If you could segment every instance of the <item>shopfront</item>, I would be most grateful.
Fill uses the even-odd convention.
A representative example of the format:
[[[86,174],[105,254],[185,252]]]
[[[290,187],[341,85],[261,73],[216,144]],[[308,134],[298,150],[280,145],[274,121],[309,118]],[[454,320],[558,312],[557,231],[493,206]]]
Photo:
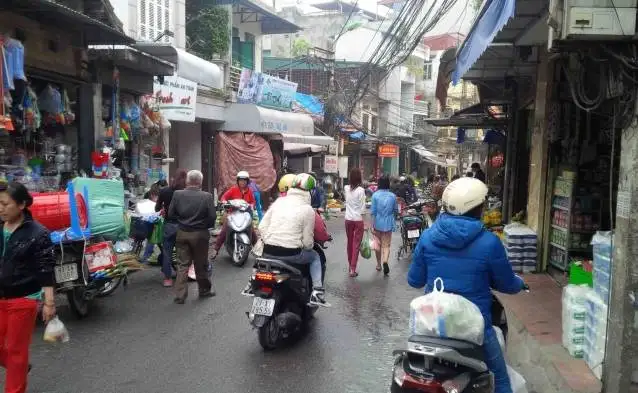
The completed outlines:
[[[11,0],[0,5],[0,48],[1,66],[4,83],[0,87],[0,96],[12,99],[0,105],[0,149],[2,153],[0,177],[25,183],[32,191],[53,191],[65,187],[67,180],[74,177],[82,169],[87,169],[78,159],[86,146],[93,148],[94,113],[88,103],[93,99],[91,79],[85,47],[80,44],[126,44],[131,40],[112,27],[53,2],[34,3]],[[11,10],[19,9],[20,14]]]
[[[224,71],[217,65],[171,45],[152,43],[137,43],[135,47],[164,60],[175,64],[175,74],[171,77],[165,78],[163,84],[156,82],[156,89],[161,90],[168,94],[166,100],[171,101],[171,94],[182,97],[179,103],[174,100],[161,105],[169,112],[167,117],[171,122],[171,127],[168,150],[172,159],[170,170],[171,176],[178,168],[202,170],[205,177],[205,189],[212,190],[212,176],[213,138],[225,118]]]
[[[270,190],[274,185],[277,177],[286,159],[285,146],[310,153],[333,143],[332,138],[314,135],[314,123],[311,116],[304,114],[285,112],[264,108],[254,104],[231,104],[226,111],[225,121],[216,139],[215,150],[219,153],[215,162],[215,179],[218,189],[224,189],[235,182],[234,177],[238,170],[248,170],[256,180],[260,188],[264,191]]]

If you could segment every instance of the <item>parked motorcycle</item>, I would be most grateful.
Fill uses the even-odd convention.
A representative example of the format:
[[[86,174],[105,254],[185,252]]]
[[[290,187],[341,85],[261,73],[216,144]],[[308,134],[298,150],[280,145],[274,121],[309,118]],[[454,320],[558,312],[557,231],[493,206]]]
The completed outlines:
[[[408,340],[407,348],[393,351],[395,357],[391,393],[492,393],[494,389],[494,378],[485,362],[485,353],[483,347],[466,341],[421,335],[412,335]],[[505,344],[507,340],[508,326],[504,308],[498,299],[493,295],[492,318],[494,326],[501,329]],[[525,291],[530,289],[525,285]]]
[[[318,306],[309,304],[310,296],[312,292],[312,282],[310,276],[310,266],[306,264],[298,264],[267,258],[257,258],[248,289],[243,291],[241,295],[253,297],[252,309],[247,314],[251,325],[258,329],[258,337],[260,345],[266,350],[276,349],[283,341],[300,333],[317,310]],[[322,277],[325,277],[326,259],[324,251],[327,247],[322,244],[315,243],[314,248],[320,256],[322,267]]]
[[[68,241],[61,243],[57,243],[55,248],[58,263],[56,265],[54,270],[56,282],[56,292],[65,293],[71,310],[77,318],[84,318],[89,314],[90,308],[90,304],[94,298],[99,297],[107,296],[113,293],[127,279],[124,277],[120,277],[109,280],[91,280],[87,264],[84,258],[84,253],[87,246],[84,240],[79,241]]]
[[[228,201],[219,205],[220,209],[227,210],[228,213],[226,217],[227,227],[225,242],[225,246],[228,253],[231,257],[234,265],[240,267],[244,265],[249,255],[252,248],[252,244],[251,240],[253,236],[253,220],[252,211],[249,204],[242,199]]]
[[[402,239],[402,244],[398,252],[398,257],[400,258],[413,252],[423,231],[428,228],[432,223],[431,217],[423,212],[424,201],[418,201],[401,209],[401,212],[399,217],[400,231]]]

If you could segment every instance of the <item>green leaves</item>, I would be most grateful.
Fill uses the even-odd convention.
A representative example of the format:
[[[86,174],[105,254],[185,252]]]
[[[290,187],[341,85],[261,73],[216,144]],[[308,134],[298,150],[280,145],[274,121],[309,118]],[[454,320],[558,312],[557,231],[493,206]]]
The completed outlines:
[[[208,60],[212,59],[216,55],[223,56],[227,54],[229,49],[230,38],[229,29],[230,17],[226,8],[215,6],[206,6],[197,10],[192,7],[188,10],[189,15],[187,16],[186,31],[189,51],[195,53],[201,57]]]

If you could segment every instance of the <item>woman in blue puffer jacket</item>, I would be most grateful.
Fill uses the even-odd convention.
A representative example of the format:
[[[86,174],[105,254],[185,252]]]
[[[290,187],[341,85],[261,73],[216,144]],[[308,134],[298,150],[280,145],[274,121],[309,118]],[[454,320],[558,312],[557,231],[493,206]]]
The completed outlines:
[[[464,177],[454,181],[447,186],[442,197],[443,211],[433,226],[422,235],[415,251],[408,275],[408,282],[410,286],[417,288],[425,287],[426,293],[431,291],[435,279],[440,277],[445,285],[445,291],[463,296],[478,306],[485,320],[485,330],[484,347],[486,354],[486,364],[495,375],[495,393],[512,393],[511,386],[504,357],[495,332],[492,326],[491,310],[492,302],[492,289],[506,294],[515,294],[523,290],[524,284],[521,278],[515,275],[508,260],[505,249],[498,237],[485,229],[480,220],[488,190],[485,184],[477,179]]]

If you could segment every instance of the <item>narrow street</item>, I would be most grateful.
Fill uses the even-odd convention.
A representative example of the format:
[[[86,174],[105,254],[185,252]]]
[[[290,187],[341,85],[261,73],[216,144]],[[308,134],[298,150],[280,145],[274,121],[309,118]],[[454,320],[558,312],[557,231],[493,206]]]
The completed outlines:
[[[392,274],[387,280],[375,270],[373,260],[360,260],[360,276],[352,280],[346,275],[345,238],[342,218],[334,218],[327,223],[335,240],[328,250],[327,292],[333,307],[319,311],[308,335],[291,347],[273,352],[264,353],[245,315],[250,300],[239,295],[251,270],[248,264],[242,269],[231,266],[225,253],[220,254],[214,273],[217,297],[207,300],[197,300],[194,283],[186,306],[173,305],[172,290],[162,288],[158,268],[132,275],[128,289],[118,289],[113,296],[96,301],[90,317],[77,321],[66,307],[60,307],[59,314],[70,330],[71,340],[68,344],[50,345],[41,341],[42,327],[37,329],[32,348],[32,370],[29,393],[137,392],[241,393],[250,391],[323,393],[328,392],[388,392],[391,376],[392,350],[405,345],[408,322],[408,302],[420,292],[408,287],[404,280],[409,260],[396,261],[396,250],[391,261]],[[395,235],[394,250],[399,240]]]

